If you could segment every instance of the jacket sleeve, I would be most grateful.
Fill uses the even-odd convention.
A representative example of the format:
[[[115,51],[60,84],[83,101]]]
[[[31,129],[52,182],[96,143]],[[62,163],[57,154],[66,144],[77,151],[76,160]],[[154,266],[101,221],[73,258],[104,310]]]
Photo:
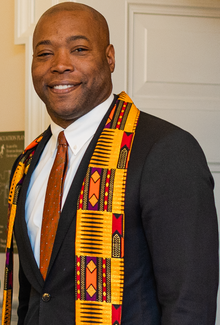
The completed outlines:
[[[217,219],[213,195],[213,179],[208,168],[203,152],[194,138],[186,132],[178,130],[155,143],[147,157],[142,174],[142,178],[140,190],[140,201],[142,212],[142,218],[146,236],[151,253],[159,303],[162,311],[161,325],[215,325],[217,286],[218,288],[218,240]]]
[[[17,312],[18,316],[18,325],[23,325],[24,323],[24,322],[28,308],[30,293],[30,288],[31,290],[30,284],[27,279],[23,271],[21,264],[19,266],[19,285],[20,283],[19,292],[19,304]]]

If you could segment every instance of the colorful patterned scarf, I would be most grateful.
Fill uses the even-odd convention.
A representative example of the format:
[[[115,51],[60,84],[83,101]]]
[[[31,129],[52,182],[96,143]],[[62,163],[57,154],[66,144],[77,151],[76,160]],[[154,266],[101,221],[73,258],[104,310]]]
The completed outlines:
[[[19,162],[15,171],[13,175],[9,192],[8,205],[8,227],[6,246],[6,256],[5,269],[4,288],[3,295],[2,318],[2,325],[10,325],[11,319],[12,296],[13,290],[13,230],[17,207],[19,195],[24,179],[27,173],[37,145],[43,137],[42,135],[35,140],[25,149],[20,158]]]
[[[109,325],[120,325],[121,321],[124,279],[124,226],[125,222],[124,207],[127,170],[129,160],[136,127],[140,113],[126,93],[122,92],[119,96],[115,105],[111,111],[105,126],[99,138],[89,164],[87,172],[78,198],[76,232],[76,256],[75,260],[76,266],[75,286],[76,290],[76,325],[94,323]],[[25,149],[23,153],[13,176],[9,196],[9,208],[8,231],[6,250],[6,261],[4,290],[2,314],[2,324],[10,325],[12,296],[12,274],[13,264],[12,257],[13,251],[12,236],[17,204],[20,190],[37,145],[42,138],[42,134]]]

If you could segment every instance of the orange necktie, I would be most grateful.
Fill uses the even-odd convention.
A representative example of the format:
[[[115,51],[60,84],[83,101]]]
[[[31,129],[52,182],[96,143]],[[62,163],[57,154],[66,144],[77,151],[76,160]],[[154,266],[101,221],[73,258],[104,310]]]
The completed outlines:
[[[68,144],[64,135],[64,131],[59,133],[58,140],[58,145],[56,157],[49,176],[46,193],[43,214],[41,233],[40,250],[40,270],[42,275],[45,281],[50,260],[56,233],[60,215],[63,187],[65,179],[68,163]]]

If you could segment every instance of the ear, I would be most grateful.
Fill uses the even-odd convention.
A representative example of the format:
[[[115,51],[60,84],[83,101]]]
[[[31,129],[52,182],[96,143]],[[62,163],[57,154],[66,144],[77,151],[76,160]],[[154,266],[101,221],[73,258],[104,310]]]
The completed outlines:
[[[113,72],[115,68],[115,52],[114,48],[112,44],[109,44],[106,50],[106,54],[107,62],[108,62],[111,73],[113,73]]]

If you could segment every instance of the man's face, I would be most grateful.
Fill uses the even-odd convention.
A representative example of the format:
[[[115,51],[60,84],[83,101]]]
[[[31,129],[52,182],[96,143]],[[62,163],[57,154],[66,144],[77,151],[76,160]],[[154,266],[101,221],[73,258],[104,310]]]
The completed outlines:
[[[108,98],[112,89],[111,74],[114,70],[114,49],[112,45],[108,45],[99,26],[89,13],[82,11],[63,11],[42,17],[34,33],[33,48],[34,52],[33,55],[32,72],[33,82],[36,92],[46,105],[49,114],[54,122],[65,128],[78,118],[83,115]]]

